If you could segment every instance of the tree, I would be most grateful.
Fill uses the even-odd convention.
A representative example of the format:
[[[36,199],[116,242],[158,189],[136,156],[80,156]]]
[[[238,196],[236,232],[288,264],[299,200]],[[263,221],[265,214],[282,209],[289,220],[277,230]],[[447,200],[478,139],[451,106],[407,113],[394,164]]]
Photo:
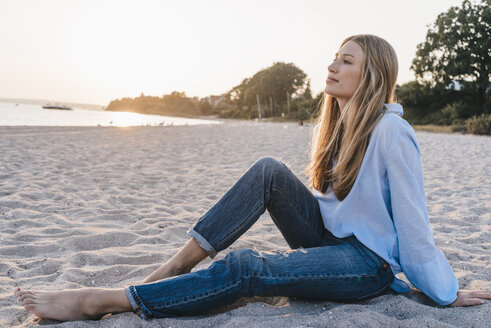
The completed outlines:
[[[313,98],[312,95],[311,87],[310,83],[310,79],[307,83],[306,87],[303,94],[303,98],[310,100]]]
[[[259,99],[263,108],[267,108],[271,117],[275,113],[279,113],[276,109],[285,109],[287,101],[287,91],[289,95],[297,94],[303,94],[308,85],[306,81],[307,75],[300,69],[292,63],[287,63],[277,62],[271,66],[258,72],[251,77],[243,80],[241,84],[229,91],[230,98],[234,101],[237,107],[242,108],[243,106],[252,107],[257,106],[257,99],[256,95],[259,95]]]
[[[469,106],[475,106],[475,113],[490,111],[487,96],[487,91],[490,85],[491,47],[491,0],[481,0],[475,3],[468,0],[464,0],[461,7],[452,7],[446,12],[439,15],[433,26],[429,27],[425,41],[417,46],[416,56],[413,61],[411,68],[415,73],[419,82],[446,88],[462,87],[466,92],[472,94]]]

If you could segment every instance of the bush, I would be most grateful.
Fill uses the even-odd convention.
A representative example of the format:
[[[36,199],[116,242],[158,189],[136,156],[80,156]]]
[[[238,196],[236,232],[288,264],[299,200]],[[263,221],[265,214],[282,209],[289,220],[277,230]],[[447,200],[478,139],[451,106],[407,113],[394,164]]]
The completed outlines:
[[[482,135],[491,135],[491,114],[482,114],[478,116],[475,116],[467,120],[466,121],[466,132],[468,133]]]
[[[309,121],[312,117],[312,116],[308,111],[304,109],[301,109],[294,112],[291,112],[288,116],[289,119],[301,121]]]
[[[306,121],[310,121],[318,116],[320,112],[320,105],[323,95],[323,93],[312,99],[296,99],[292,101],[291,112],[287,114],[288,119]]]
[[[230,108],[232,109],[227,109],[221,110],[221,111],[218,115],[218,117],[222,118],[241,119],[248,119],[246,120],[254,119],[258,117],[258,113],[257,109],[247,108],[249,109],[238,109]]]
[[[214,115],[218,113],[215,109],[207,100],[208,99],[201,99],[199,103],[199,107],[201,115]]]
[[[443,125],[451,125],[462,124],[463,122],[462,115],[465,111],[466,110],[462,101],[458,101],[460,102],[456,102],[449,104],[447,104],[440,112],[441,116],[439,122],[439,123]]]

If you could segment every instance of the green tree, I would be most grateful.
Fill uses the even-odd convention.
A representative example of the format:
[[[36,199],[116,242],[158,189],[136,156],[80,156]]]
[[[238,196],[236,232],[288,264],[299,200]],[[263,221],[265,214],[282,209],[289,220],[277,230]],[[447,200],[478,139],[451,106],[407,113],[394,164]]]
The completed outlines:
[[[287,97],[287,93],[290,95],[299,94],[303,94],[308,86],[306,79],[307,75],[300,69],[292,63],[287,63],[277,62],[271,66],[258,72],[251,77],[243,80],[241,84],[233,88],[229,93],[230,97],[238,108],[249,107],[257,107],[257,95],[264,111],[267,110],[267,116],[279,115],[280,111],[286,109]]]
[[[447,12],[440,14],[434,24],[430,26],[424,42],[418,45],[415,59],[412,64],[411,69],[415,72],[419,82],[447,88],[458,85],[462,87],[466,94],[470,94],[469,105],[470,111],[476,113],[489,111],[487,91],[490,84],[491,48],[491,0],[481,0],[475,3],[468,0],[464,0],[461,7],[451,7]]]

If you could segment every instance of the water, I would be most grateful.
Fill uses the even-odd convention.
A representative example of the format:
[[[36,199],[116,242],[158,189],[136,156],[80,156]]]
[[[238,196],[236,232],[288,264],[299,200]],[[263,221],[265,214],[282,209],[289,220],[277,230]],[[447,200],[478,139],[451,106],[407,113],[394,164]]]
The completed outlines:
[[[149,115],[127,112],[120,112],[89,110],[75,108],[71,111],[65,110],[59,110],[43,109],[41,105],[19,104],[0,102],[0,126],[117,126],[121,127],[128,126],[148,126],[183,125],[198,125],[221,124],[219,121],[173,117],[154,115]]]

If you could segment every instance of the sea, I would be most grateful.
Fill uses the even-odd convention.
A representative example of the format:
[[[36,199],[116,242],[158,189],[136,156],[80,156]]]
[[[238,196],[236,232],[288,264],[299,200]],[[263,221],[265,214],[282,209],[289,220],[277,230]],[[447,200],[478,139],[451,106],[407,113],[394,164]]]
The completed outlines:
[[[223,123],[217,120],[195,119],[154,115],[150,115],[128,112],[120,112],[97,110],[90,110],[79,108],[72,108],[72,110],[67,110],[45,109],[40,105],[16,103],[0,102],[0,126],[111,126],[118,127],[141,126],[169,126],[192,125],[205,125],[218,124]]]

